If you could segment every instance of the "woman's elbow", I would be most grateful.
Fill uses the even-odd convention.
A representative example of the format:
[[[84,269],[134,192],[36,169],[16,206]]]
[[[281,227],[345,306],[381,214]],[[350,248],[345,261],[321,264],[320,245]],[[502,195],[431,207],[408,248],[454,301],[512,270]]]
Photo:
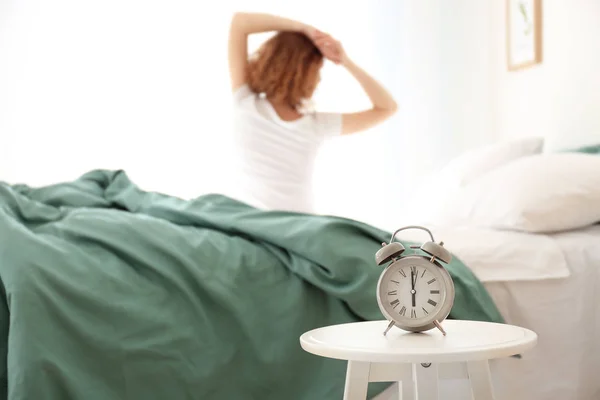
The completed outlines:
[[[230,24],[231,28],[241,29],[243,26],[247,18],[247,14],[242,12],[234,12],[231,18]]]
[[[398,109],[398,105],[395,101],[391,101],[389,104],[385,104],[385,106],[380,106],[375,108],[387,118],[391,117],[392,116],[396,113]]]

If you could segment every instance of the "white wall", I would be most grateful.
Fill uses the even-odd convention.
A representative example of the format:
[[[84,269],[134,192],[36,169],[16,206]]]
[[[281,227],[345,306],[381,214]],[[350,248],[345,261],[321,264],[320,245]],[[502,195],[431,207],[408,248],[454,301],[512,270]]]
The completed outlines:
[[[189,197],[205,192],[223,190],[227,174],[227,158],[224,150],[228,144],[228,75],[226,67],[226,36],[230,8],[216,6],[209,14],[200,2],[184,0],[170,2],[137,0],[92,2],[72,0],[4,0],[0,36],[0,133],[3,155],[0,161],[1,180],[39,185],[74,179],[93,168],[124,169],[144,188]]]
[[[397,139],[403,155],[410,157],[414,168],[409,171],[411,176],[405,178],[405,182],[412,184],[418,183],[419,178],[442,166],[449,160],[467,149],[488,143],[496,139],[493,102],[495,93],[493,62],[490,45],[493,35],[491,24],[492,19],[490,1],[466,0],[402,1],[404,14],[402,58],[399,62],[407,67],[402,77],[401,114],[404,124],[401,137]]]
[[[451,145],[446,147],[453,157],[466,149],[486,144],[495,139],[494,123],[495,119],[493,104],[494,94],[493,60],[490,45],[492,34],[491,23],[493,16],[489,11],[491,2],[502,2],[506,0],[454,0],[440,2],[442,16],[441,27],[441,65],[443,88],[441,96],[444,134],[451,139]]]
[[[600,104],[600,0],[543,0],[543,63],[530,69],[509,73],[506,68],[505,23],[505,8],[503,0],[493,0],[489,13],[493,16],[494,34],[490,45],[494,52],[494,73],[496,96],[495,110],[498,136],[504,138],[532,135],[544,135],[547,139],[548,149],[562,148],[581,144],[600,143],[600,116],[598,112]]]
[[[600,98],[600,0],[543,0],[543,62],[530,68],[509,73],[506,64],[506,0],[454,0],[447,2],[437,0],[441,11],[441,62],[443,89],[441,96],[444,131],[453,139],[447,151],[453,156],[466,149],[490,142],[525,136],[545,136],[548,150],[600,142],[600,118],[598,112]]]

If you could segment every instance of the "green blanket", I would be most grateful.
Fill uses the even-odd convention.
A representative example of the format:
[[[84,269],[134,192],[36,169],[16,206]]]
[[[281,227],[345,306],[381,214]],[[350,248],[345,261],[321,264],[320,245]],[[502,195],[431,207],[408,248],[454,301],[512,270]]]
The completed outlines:
[[[382,319],[375,298],[375,286],[382,267],[375,266],[374,255],[383,240],[389,240],[389,233],[356,221],[333,217],[260,211],[221,195],[208,195],[189,201],[139,189],[122,171],[96,170],[75,181],[38,188],[0,183],[0,347],[5,361],[0,368],[2,398],[14,400],[81,400],[286,399],[341,399],[345,376],[345,362],[321,358],[302,351],[298,336],[315,327],[361,320]],[[458,259],[449,266],[456,285],[456,301],[450,317],[501,322],[501,317],[482,285]],[[383,388],[372,384],[371,396]]]

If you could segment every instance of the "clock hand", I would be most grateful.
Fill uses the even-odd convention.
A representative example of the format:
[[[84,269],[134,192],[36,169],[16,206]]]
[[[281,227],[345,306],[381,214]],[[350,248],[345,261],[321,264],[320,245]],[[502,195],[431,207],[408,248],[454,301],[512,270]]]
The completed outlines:
[[[411,292],[412,298],[412,307],[416,307],[416,292],[415,290],[416,276],[413,269],[412,271],[411,269],[411,282],[412,288]]]

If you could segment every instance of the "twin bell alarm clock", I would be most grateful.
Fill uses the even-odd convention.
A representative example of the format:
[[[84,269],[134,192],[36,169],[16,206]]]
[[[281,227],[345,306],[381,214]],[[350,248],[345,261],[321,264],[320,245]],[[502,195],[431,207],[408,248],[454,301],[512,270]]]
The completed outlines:
[[[389,264],[382,272],[378,282],[376,295],[379,307],[382,313],[390,323],[383,334],[386,335],[389,330],[395,326],[406,331],[421,332],[436,328],[446,335],[441,323],[448,317],[454,303],[455,289],[451,276],[442,263],[448,264],[452,259],[451,253],[443,246],[443,242],[436,243],[431,232],[426,228],[419,226],[407,226],[396,231],[392,236],[389,244],[382,243],[382,248],[376,253],[375,258],[377,265]],[[407,229],[420,229],[426,231],[432,240],[418,246],[409,246],[416,250],[410,254],[404,254],[407,249],[399,242],[394,240],[397,233]],[[420,249],[423,254],[418,254]]]

